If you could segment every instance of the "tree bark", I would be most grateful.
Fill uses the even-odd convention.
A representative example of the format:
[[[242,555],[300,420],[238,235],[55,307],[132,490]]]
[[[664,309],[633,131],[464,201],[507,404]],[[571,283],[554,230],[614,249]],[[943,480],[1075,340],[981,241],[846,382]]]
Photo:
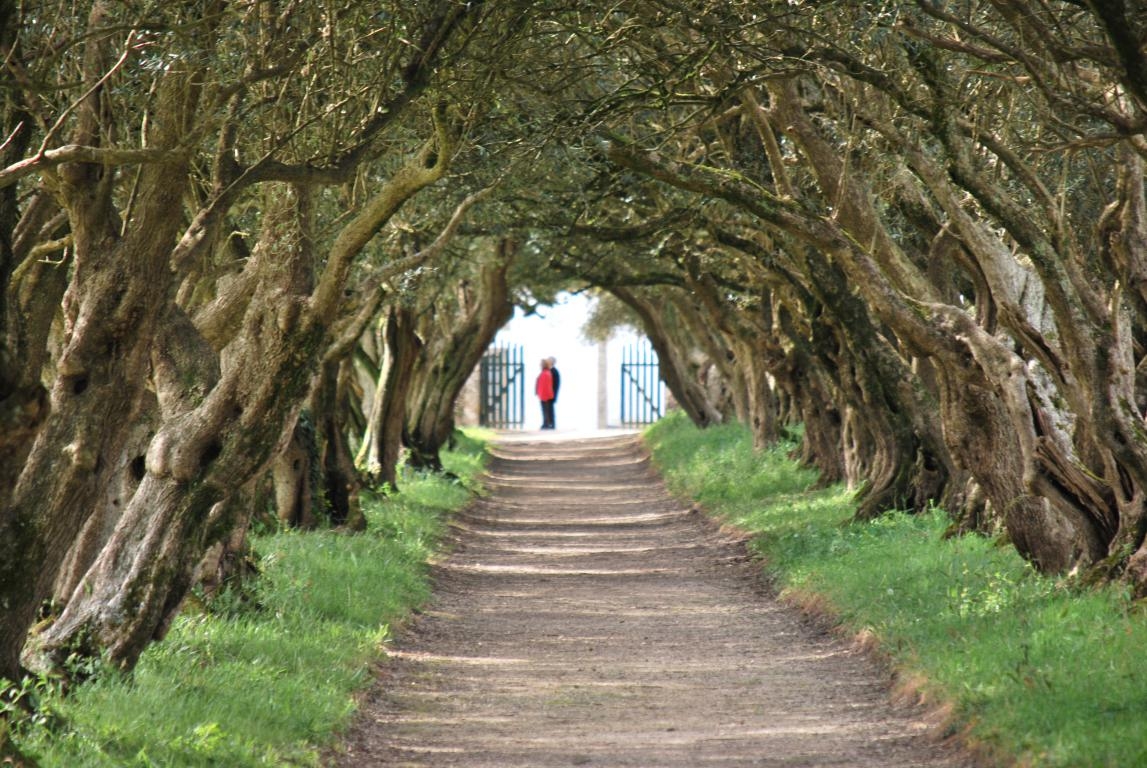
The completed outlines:
[[[201,397],[174,396],[147,454],[146,473],[117,530],[56,622],[36,640],[39,657],[61,663],[70,653],[103,654],[114,664],[131,668],[149,642],[161,635],[191,585],[194,569],[212,545],[235,529],[235,511],[228,496],[265,468],[311,385],[310,367],[316,363],[325,346],[352,258],[411,195],[441,177],[450,159],[447,151],[428,164],[426,149],[390,180],[336,240],[321,277],[311,290],[314,259],[312,191],[297,187],[279,196],[264,217],[261,246],[278,257],[256,259],[262,274],[248,307],[240,334],[224,349],[222,378]],[[200,384],[210,378],[202,375],[180,379]],[[201,346],[203,338],[187,337],[188,347]]]
[[[27,258],[30,244],[20,245],[18,230],[22,223],[19,188],[12,184],[0,188],[0,509],[5,506],[37,432],[48,411],[48,394],[41,382],[42,346],[35,344],[38,334],[25,328],[18,308],[12,306],[18,289],[17,271]],[[3,135],[8,138],[0,149],[0,167],[7,167],[25,156],[32,139],[32,118],[24,103],[25,95],[15,83],[9,83],[2,101]],[[23,66],[22,53],[17,43],[21,19],[17,3],[0,4],[0,52],[8,65]],[[45,272],[53,278],[41,299],[54,315],[59,304],[51,299],[62,295],[66,282],[65,269],[37,269],[29,265],[26,271]],[[38,222],[48,218],[48,196],[41,191],[33,195],[26,216],[34,221],[30,227],[40,234]],[[33,328],[44,324],[36,321]]]
[[[140,408],[148,376],[150,347],[161,317],[168,287],[167,268],[179,221],[170,211],[179,209],[189,172],[184,157],[172,151],[167,160],[141,169],[137,216],[131,229],[122,236],[112,205],[110,177],[104,168],[82,165],[61,167],[59,185],[71,223],[75,256],[74,274],[65,299],[68,335],[57,364],[58,374],[50,393],[50,412],[38,431],[9,503],[0,510],[0,676],[17,677],[25,630],[31,625],[41,601],[50,593],[59,568],[76,535],[92,512],[92,501],[103,495],[96,483],[106,465],[122,457],[128,432]],[[155,148],[174,148],[182,142],[187,129],[186,119],[198,100],[197,73],[172,68],[160,88],[153,120],[152,142]],[[78,129],[78,144],[99,142],[100,90],[95,88],[84,103]],[[103,74],[101,43],[96,40],[89,58],[88,71],[93,81]]]
[[[439,334],[425,334],[426,342],[419,356],[407,414],[403,440],[409,451],[408,461],[412,467],[442,471],[440,452],[453,433],[455,404],[469,377],[498,331],[513,317],[513,305],[506,276],[516,254],[516,244],[507,239],[501,239],[491,260],[481,265],[478,287],[460,290],[458,317],[447,320],[448,327]]]
[[[332,358],[328,356],[322,364],[310,401],[310,412],[314,414],[316,434],[318,441],[318,458],[321,470],[321,495],[325,498],[327,514],[332,525],[345,527],[352,530],[361,530],[365,524],[359,503],[359,496],[363,483],[356,468],[348,440],[350,403],[349,390],[352,363],[348,357]]]
[[[125,508],[138,488],[144,472],[144,457],[148,445],[156,430],[157,407],[152,398],[145,398],[145,402],[127,438],[123,454],[117,461],[108,463],[104,477],[100,478],[98,485],[105,489],[104,496],[92,505],[92,513],[76,538],[58,574],[53,591],[53,602],[58,607],[64,605],[113,534]]]
[[[377,480],[384,488],[394,490],[398,488],[398,465],[402,449],[403,433],[406,422],[407,404],[415,366],[422,352],[423,344],[416,331],[417,316],[410,308],[399,305],[391,308],[386,327],[386,341],[388,360],[382,375],[381,396],[372,428],[375,444],[375,460]]]
[[[274,458],[271,465],[271,471],[276,510],[279,521],[287,527],[309,530],[318,525],[319,462],[315,428],[307,411],[302,411],[288,431],[289,435],[284,448]]]

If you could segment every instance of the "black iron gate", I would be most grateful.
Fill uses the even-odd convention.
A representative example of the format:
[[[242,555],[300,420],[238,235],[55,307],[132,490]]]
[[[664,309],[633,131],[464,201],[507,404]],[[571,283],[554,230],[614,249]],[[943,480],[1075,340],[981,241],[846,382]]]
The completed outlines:
[[[622,425],[650,424],[658,420],[663,414],[663,385],[660,379],[658,357],[648,342],[625,347],[622,351],[621,376],[620,419]]]
[[[517,345],[496,346],[487,351],[481,360],[480,371],[480,425],[493,428],[522,428],[524,421],[525,386],[525,370],[522,346]]]

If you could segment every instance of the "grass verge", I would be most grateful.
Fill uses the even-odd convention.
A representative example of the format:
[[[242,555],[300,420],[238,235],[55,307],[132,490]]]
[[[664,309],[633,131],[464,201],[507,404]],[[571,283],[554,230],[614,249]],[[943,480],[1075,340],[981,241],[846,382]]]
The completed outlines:
[[[917,692],[951,708],[950,728],[961,731],[980,753],[999,762],[1042,767],[1147,765],[1147,670],[1141,661],[1147,644],[1147,616],[1118,586],[1085,591],[1069,581],[1039,575],[1010,548],[981,537],[941,538],[949,520],[941,510],[919,515],[894,513],[868,524],[847,523],[854,510],[850,493],[839,487],[809,491],[816,477],[787,458],[792,445],[754,454],[747,430],[737,424],[698,430],[679,414],[650,427],[645,436],[655,461],[674,493],[692,498],[720,519],[754,533],[753,545],[784,597],[823,604],[845,632],[872,637],[904,679],[917,680]]]
[[[310,766],[319,764],[319,750],[348,724],[355,710],[354,694],[370,683],[370,663],[379,657],[390,625],[401,621],[430,595],[426,563],[435,550],[448,515],[468,503],[484,461],[484,442],[470,435],[455,450],[443,453],[444,465],[460,479],[408,474],[398,495],[363,499],[369,526],[365,534],[280,531],[258,535],[253,541],[262,572],[243,596],[224,593],[202,611],[181,614],[167,638],[148,649],[130,678],[104,672],[62,698],[49,686],[30,686],[25,695],[37,705],[35,716],[22,721],[13,738],[22,753],[43,766]]]

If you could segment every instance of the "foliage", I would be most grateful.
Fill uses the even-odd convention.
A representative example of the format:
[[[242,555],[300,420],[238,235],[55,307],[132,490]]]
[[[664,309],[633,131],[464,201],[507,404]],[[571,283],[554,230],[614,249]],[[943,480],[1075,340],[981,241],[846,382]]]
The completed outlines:
[[[593,343],[606,342],[619,332],[627,330],[639,331],[639,320],[629,308],[610,294],[600,291],[593,291],[594,300],[582,331],[583,339]]]
[[[106,670],[65,697],[50,684],[32,681],[15,693],[33,705],[32,713],[18,721],[14,740],[21,750],[44,766],[226,766],[318,765],[318,749],[348,724],[355,711],[353,694],[370,682],[369,668],[396,625],[429,596],[426,563],[439,541],[447,514],[462,507],[477,489],[485,451],[481,434],[460,437],[456,450],[444,453],[444,463],[456,479],[426,474],[407,476],[399,494],[373,496],[364,503],[369,527],[363,536],[336,532],[273,531],[256,537],[262,573],[244,599],[227,591],[203,612],[184,611],[165,640],[150,647],[130,678]]]
[[[963,732],[990,752],[1031,766],[1139,766],[1147,761],[1147,734],[1141,724],[1147,701],[1139,652],[1147,641],[1147,618],[1121,589],[1084,591],[1071,582],[1039,575],[1011,549],[983,536],[943,537],[950,520],[941,509],[917,515],[895,513],[867,523],[841,523],[851,517],[851,495],[839,487],[809,491],[809,475],[787,458],[785,445],[754,455],[748,431],[739,425],[699,431],[675,414],[650,428],[645,438],[674,491],[697,499],[714,515],[756,534],[752,544],[782,594],[797,598],[818,597],[829,606],[844,633],[872,635],[905,678],[926,677],[923,695],[954,704],[950,729]]]

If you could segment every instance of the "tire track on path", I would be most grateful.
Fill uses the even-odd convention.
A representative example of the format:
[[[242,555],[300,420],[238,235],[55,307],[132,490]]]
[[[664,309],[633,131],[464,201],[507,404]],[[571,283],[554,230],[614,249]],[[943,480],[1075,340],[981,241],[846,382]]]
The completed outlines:
[[[560,766],[636,766],[666,768],[755,766],[956,767],[969,763],[953,749],[935,742],[921,712],[890,703],[886,676],[861,653],[815,629],[766,591],[744,548],[667,494],[634,435],[577,440],[505,441],[495,446],[486,484],[491,493],[455,519],[456,541],[452,554],[435,568],[435,598],[426,612],[401,637],[332,765],[533,768]]]

